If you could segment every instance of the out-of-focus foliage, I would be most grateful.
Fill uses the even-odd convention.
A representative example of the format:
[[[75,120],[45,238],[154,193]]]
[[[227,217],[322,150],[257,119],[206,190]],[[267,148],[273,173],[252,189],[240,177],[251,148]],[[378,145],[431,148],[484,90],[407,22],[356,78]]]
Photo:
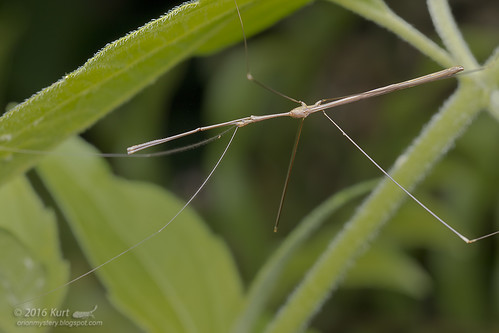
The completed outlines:
[[[354,267],[331,299],[324,304],[310,326],[319,331],[425,331],[444,332],[493,331],[499,328],[499,253],[496,238],[466,246],[413,202],[405,203]],[[317,115],[306,120],[278,235],[271,232],[296,126],[294,120],[278,120],[242,128],[213,179],[193,204],[207,225],[227,243],[243,284],[249,287],[269,257],[305,216],[333,193],[351,185],[380,175],[376,169],[321,117]],[[320,98],[342,96],[439,70],[435,63],[389,32],[329,2],[317,2],[296,12],[269,31],[249,40],[250,62],[254,77],[297,99],[312,103]],[[79,67],[99,49],[179,4],[163,2],[115,1],[24,1],[4,1],[0,6],[0,103],[5,109],[10,102],[20,102]],[[295,106],[246,81],[243,47],[239,45],[211,55],[183,62],[83,134],[85,138],[106,152],[124,152],[126,146],[201,126],[253,114],[282,112]],[[469,128],[414,193],[460,231],[471,237],[499,229],[498,125],[493,116],[485,112],[478,115]],[[413,140],[454,88],[455,80],[450,79],[331,111],[332,116],[386,169]],[[222,152],[224,143],[220,143],[164,158],[109,160],[116,174],[131,179],[153,181],[186,200],[195,191]],[[355,209],[359,201],[353,201],[328,220],[293,255],[268,295],[269,301],[255,323],[259,330],[275,317],[275,313]],[[99,304],[94,317],[105,325],[87,331],[137,331],[139,327],[154,327],[119,312],[127,306],[112,306],[106,298],[106,291],[95,277],[88,277],[70,285],[68,299],[58,307],[86,311]],[[496,1],[450,3],[458,24],[475,57],[483,63],[499,44]],[[63,255],[71,263],[71,277],[79,276],[107,258],[87,264],[87,245],[82,241],[83,254],[64,220],[69,215],[62,206],[60,239]],[[441,43],[432,25],[425,2],[386,1],[394,11],[437,44]],[[213,52],[217,44],[227,44],[241,38],[235,19],[229,33],[212,39],[198,51],[200,55]],[[133,281],[134,286],[121,285],[135,293],[151,286],[132,275],[134,268],[122,262],[124,275],[108,278],[119,284],[120,279]],[[46,204],[61,209],[36,175],[31,175],[32,184]],[[251,13],[251,6],[243,18],[249,31],[258,31],[261,11]],[[191,244],[181,245],[157,256],[188,258]],[[214,255],[203,263],[217,270]],[[168,228],[154,240],[160,244],[162,235],[176,230]],[[139,227],[147,220],[142,216],[136,220]],[[121,272],[119,259],[114,267]],[[183,277],[172,272],[174,280]],[[185,275],[185,281],[197,278]]]

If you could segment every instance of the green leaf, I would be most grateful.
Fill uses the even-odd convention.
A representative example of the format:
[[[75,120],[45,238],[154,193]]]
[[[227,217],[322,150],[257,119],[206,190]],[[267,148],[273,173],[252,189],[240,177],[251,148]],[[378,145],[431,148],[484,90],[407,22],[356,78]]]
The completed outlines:
[[[4,185],[0,190],[0,210],[2,214],[0,221],[0,282],[0,331],[11,332],[19,331],[29,332],[39,328],[31,327],[20,327],[16,324],[18,320],[25,320],[26,309],[48,309],[60,306],[66,292],[66,287],[45,296],[37,297],[50,290],[59,287],[68,279],[68,266],[62,259],[57,238],[57,229],[53,213],[45,209],[27,180],[23,177],[19,177]],[[36,319],[49,320],[51,315],[46,315]]]
[[[307,215],[265,263],[252,283],[241,314],[234,328],[234,332],[248,332],[255,325],[256,320],[263,310],[265,304],[268,300],[284,268],[293,255],[314,232],[335,212],[349,202],[360,196],[365,194],[373,188],[379,180],[364,182],[343,190],[331,196]]]
[[[280,0],[256,0],[242,1],[238,0],[237,2],[241,15],[243,21],[245,34],[249,37],[270,26],[282,18],[292,13],[301,7],[312,1],[310,0],[290,0],[286,1]],[[197,54],[205,54],[214,52],[226,46],[242,40],[242,35],[241,24],[236,14],[234,0],[218,1],[220,5],[226,7],[230,18],[225,26],[221,29],[219,33],[215,34],[203,45],[197,50]]]
[[[365,255],[361,256],[354,267],[349,273],[344,285],[345,287],[356,288],[381,288],[406,294],[415,298],[421,298],[427,295],[430,289],[431,284],[431,280],[429,276],[419,264],[412,258],[396,249],[389,248],[385,245],[376,244],[378,246],[373,246]]]
[[[242,300],[241,284],[233,261],[225,245],[216,237],[210,233],[192,210],[187,209],[160,234],[96,271],[107,289],[112,302],[141,326],[151,331],[164,332],[222,332],[228,329]],[[127,181],[113,176],[107,166],[100,158],[86,156],[96,152],[81,141],[72,140],[58,150],[61,156],[53,156],[44,160],[38,168],[44,181],[60,206],[82,248],[94,268],[133,246],[160,229],[180,210],[183,204],[167,192],[156,186],[140,182]]]
[[[5,151],[0,152],[0,183],[26,170],[37,162],[39,155],[33,154],[11,154],[16,150],[50,150],[72,135],[83,131],[109,112],[125,102],[174,66],[197,52],[201,54],[218,50],[232,42],[243,39],[241,30],[234,27],[239,25],[233,0],[208,0],[195,3],[190,2],[172,10],[167,14],[120,39],[108,45],[82,66],[11,110],[0,119],[0,142]],[[253,33],[275,22],[280,18],[309,1],[305,0],[283,1],[241,1],[241,9],[244,15],[247,10],[249,17],[259,17],[248,24],[248,32]]]

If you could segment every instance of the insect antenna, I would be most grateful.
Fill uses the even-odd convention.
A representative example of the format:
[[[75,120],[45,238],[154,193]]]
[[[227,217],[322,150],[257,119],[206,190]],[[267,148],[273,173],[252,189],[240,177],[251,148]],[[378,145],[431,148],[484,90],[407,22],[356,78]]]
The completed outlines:
[[[305,103],[289,96],[273,88],[254,78],[254,77],[251,73],[250,68],[249,55],[247,39],[242,18],[239,7],[236,0],[234,0],[235,5],[238,17],[242,31],[244,47],[246,70],[246,76],[249,81],[253,82],[263,88],[275,94],[300,105],[304,105]],[[285,198],[295,158],[303,126],[304,117],[299,125],[297,132],[296,137],[291,155],[285,180],[279,204],[279,206],[274,226],[274,232],[277,232]]]

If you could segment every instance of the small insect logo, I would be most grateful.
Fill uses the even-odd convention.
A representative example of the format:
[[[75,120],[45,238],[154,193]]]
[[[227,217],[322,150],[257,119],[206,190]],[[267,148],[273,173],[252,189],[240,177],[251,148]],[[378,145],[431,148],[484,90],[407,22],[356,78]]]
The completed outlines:
[[[98,306],[96,304],[92,311],[75,311],[72,315],[73,318],[82,319],[86,319],[90,317],[94,318],[93,312],[96,311],[96,310]]]

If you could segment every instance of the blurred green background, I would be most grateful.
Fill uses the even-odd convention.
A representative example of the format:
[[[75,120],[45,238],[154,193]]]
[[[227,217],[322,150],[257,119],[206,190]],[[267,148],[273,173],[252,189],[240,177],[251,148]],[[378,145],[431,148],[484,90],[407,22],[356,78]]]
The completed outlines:
[[[413,203],[407,202],[373,243],[371,253],[387,251],[407,256],[423,275],[419,284],[405,288],[391,284],[381,263],[374,264],[382,271],[373,275],[372,260],[362,260],[347,278],[344,285],[323,308],[311,325],[319,331],[360,332],[499,332],[499,251],[497,238],[466,246]],[[301,218],[330,195],[350,185],[379,176],[379,172],[318,114],[306,120],[278,234],[272,231],[297,122],[286,119],[253,125],[240,130],[226,158],[194,206],[214,231],[225,239],[232,251],[244,281],[250,282],[264,261]],[[295,98],[311,103],[322,98],[342,96],[418,76],[440,68],[389,32],[330,3],[318,2],[301,10],[266,32],[249,41],[250,58],[253,75],[267,84]],[[3,0],[0,8],[0,105],[21,101],[80,66],[100,48],[167,11],[180,2],[123,0],[95,1],[19,1]],[[246,81],[243,50],[240,44],[219,53],[192,59],[175,69],[85,133],[84,137],[105,152],[124,152],[127,146],[205,125],[249,115],[282,112],[296,106]],[[499,134],[497,122],[484,112],[414,193],[445,219],[470,238],[499,229],[499,157],[497,145]],[[456,82],[450,79],[348,106],[330,112],[352,137],[386,169],[390,166],[454,89]],[[196,190],[222,151],[227,137],[215,144],[165,158],[109,160],[115,172],[125,178],[154,181],[186,200]],[[499,2],[491,1],[450,1],[467,43],[480,61],[485,60],[499,43]],[[335,216],[293,261],[274,296],[270,311],[283,302],[290,287],[294,285],[355,208],[356,202]],[[98,303],[106,317],[104,330],[136,331],[135,327],[104,302],[105,293],[95,278],[81,281],[71,286],[68,304],[86,298]],[[437,41],[424,1],[387,1],[394,10],[421,31]],[[67,227],[61,220],[60,227],[63,252],[71,262],[73,277],[89,269]],[[212,135],[208,133],[175,144],[181,145]]]

